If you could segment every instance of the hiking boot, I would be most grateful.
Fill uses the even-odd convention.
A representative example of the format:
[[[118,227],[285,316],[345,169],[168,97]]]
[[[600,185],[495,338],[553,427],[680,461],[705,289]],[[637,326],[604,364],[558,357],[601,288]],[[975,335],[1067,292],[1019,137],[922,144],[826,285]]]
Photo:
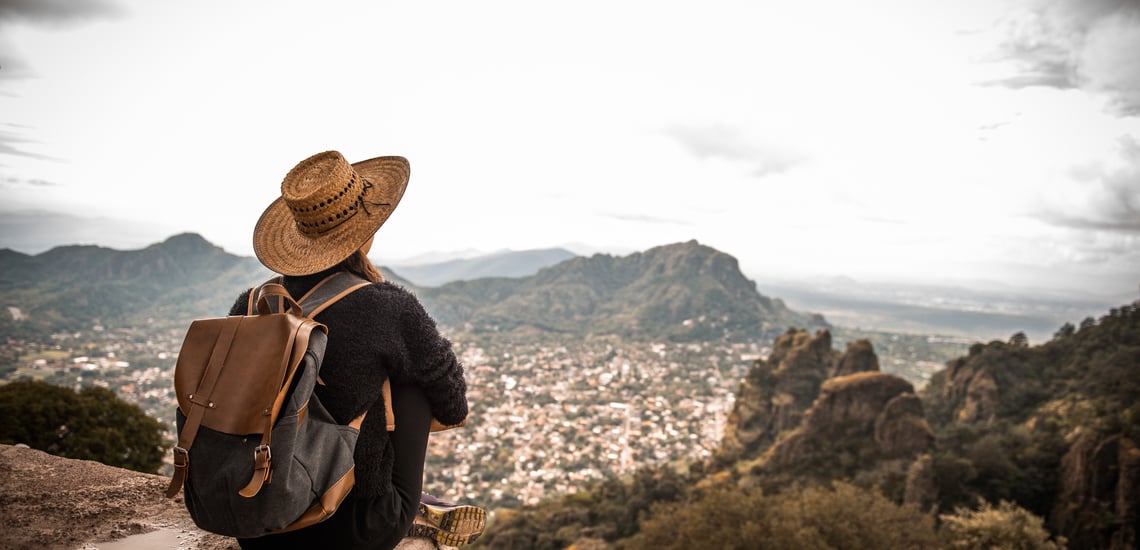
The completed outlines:
[[[443,545],[456,547],[475,542],[485,529],[485,511],[475,506],[456,504],[444,501],[426,493],[422,493],[417,517],[410,530],[409,536],[431,538]]]

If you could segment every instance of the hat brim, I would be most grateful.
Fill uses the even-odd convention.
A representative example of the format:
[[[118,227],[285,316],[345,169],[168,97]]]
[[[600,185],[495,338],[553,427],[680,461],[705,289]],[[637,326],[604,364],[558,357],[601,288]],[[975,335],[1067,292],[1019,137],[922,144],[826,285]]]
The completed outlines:
[[[261,263],[274,272],[284,275],[305,275],[319,272],[334,266],[362,247],[387,220],[402,198],[410,176],[410,165],[404,157],[386,156],[351,164],[356,173],[373,186],[365,196],[366,204],[347,221],[328,231],[315,236],[306,235],[300,231],[288,206],[280,197],[268,206],[256,223],[253,234],[253,244],[255,255]]]

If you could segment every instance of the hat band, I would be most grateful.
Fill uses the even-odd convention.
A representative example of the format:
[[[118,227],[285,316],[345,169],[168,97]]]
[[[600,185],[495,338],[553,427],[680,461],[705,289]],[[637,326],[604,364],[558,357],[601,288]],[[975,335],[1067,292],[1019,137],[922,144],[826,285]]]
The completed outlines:
[[[352,218],[362,209],[368,216],[372,215],[369,206],[383,206],[392,207],[389,202],[372,202],[365,200],[365,195],[374,185],[368,180],[361,176],[363,183],[359,194],[354,202],[340,212],[315,222],[307,222],[294,219],[298,229],[301,233],[312,236],[323,234],[333,230]],[[355,183],[357,174],[353,173],[351,177],[352,182]]]

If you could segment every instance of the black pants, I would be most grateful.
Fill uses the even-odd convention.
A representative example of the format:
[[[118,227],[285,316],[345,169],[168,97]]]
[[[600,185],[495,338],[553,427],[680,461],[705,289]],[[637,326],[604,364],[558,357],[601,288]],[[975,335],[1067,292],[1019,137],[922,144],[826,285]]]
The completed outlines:
[[[333,516],[318,524],[297,531],[249,539],[237,539],[242,549],[275,549],[310,548],[335,550],[346,549],[391,550],[406,535],[416,515],[421,494],[427,443],[432,415],[428,401],[420,388],[412,386],[392,386],[393,413],[398,420],[396,430],[390,433],[394,454],[392,480],[393,490],[384,496],[375,498],[358,498],[355,492],[350,492]]]

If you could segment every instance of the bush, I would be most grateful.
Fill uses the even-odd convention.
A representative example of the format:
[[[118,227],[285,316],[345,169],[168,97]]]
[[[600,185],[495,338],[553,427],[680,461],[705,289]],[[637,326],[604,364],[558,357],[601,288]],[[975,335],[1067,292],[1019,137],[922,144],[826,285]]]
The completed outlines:
[[[732,487],[710,490],[689,503],[673,503],[654,506],[651,517],[642,522],[640,533],[620,543],[620,548],[632,550],[712,548],[725,549],[840,549],[850,550],[891,548],[928,549],[938,548],[938,541],[931,518],[912,508],[897,505],[877,492],[858,488],[847,483],[835,482],[830,488],[816,487],[791,490],[775,495],[765,495],[758,491]]]
[[[998,548],[1008,550],[1062,550],[1066,548],[1064,538],[1060,536],[1058,541],[1051,541],[1049,532],[1043,527],[1043,519],[1008,501],[1001,501],[997,508],[981,500],[978,509],[956,508],[954,514],[939,516],[943,523],[939,533],[949,549],[958,550],[986,550]]]
[[[33,448],[67,458],[93,460],[112,466],[154,474],[161,466],[166,450],[163,439],[167,427],[149,416],[136,406],[123,401],[106,388],[89,387],[77,392],[67,388],[36,381],[19,381],[0,386],[0,444],[23,443]]]

